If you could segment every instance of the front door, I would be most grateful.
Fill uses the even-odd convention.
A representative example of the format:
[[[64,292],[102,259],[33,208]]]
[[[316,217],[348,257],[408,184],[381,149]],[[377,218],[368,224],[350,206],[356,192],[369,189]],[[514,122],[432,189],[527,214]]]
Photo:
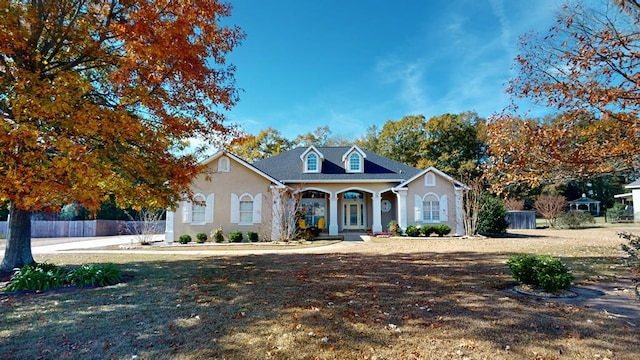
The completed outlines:
[[[364,202],[345,202],[343,210],[343,229],[347,230],[364,229],[365,227],[365,219]]]

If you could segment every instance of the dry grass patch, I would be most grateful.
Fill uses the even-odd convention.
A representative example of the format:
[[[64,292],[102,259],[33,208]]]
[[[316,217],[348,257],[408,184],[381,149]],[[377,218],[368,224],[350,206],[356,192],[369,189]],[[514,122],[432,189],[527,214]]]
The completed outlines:
[[[506,289],[513,283],[505,263],[508,256],[526,249],[561,257],[573,264],[601,264],[602,269],[620,264],[622,260],[612,241],[596,245],[572,243],[563,249],[560,245],[567,239],[540,236],[512,239],[463,240],[459,239],[407,240],[385,239],[340,248],[329,254],[280,254],[195,257],[171,254],[161,255],[126,254],[118,255],[68,254],[49,256],[48,260],[59,263],[104,262],[119,263],[132,280],[112,287],[0,298],[0,358],[129,358],[136,354],[142,359],[561,359],[634,359],[640,356],[639,329],[627,322],[584,307],[561,304],[543,299],[518,297]],[[586,265],[573,271],[580,280],[621,274],[604,274],[596,267]]]

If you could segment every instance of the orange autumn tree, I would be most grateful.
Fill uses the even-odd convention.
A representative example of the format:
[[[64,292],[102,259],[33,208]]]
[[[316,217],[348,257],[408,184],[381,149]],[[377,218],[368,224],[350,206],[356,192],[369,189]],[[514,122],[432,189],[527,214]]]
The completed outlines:
[[[201,138],[213,143],[234,134],[234,129],[224,124],[223,111],[233,106],[237,100],[233,68],[224,58],[245,36],[238,27],[221,24],[221,19],[230,15],[231,6],[211,0],[176,1],[164,0],[55,0],[0,0],[0,115],[2,119],[0,130],[0,201],[10,201],[10,219],[7,245],[0,271],[7,272],[16,267],[33,262],[30,240],[30,214],[35,211],[57,210],[61,205],[76,202],[95,210],[104,199],[114,196],[119,206],[160,208],[171,206],[187,192],[190,181],[202,169],[198,163],[198,148],[194,153],[183,155],[190,138]]]
[[[513,114],[507,114],[491,122],[488,128],[488,141],[490,157],[489,167],[498,188],[524,182],[535,185],[564,179],[581,178],[610,174],[631,174],[637,170],[640,153],[640,123],[638,119],[640,108],[640,8],[639,2],[617,0],[595,3],[567,3],[558,17],[557,24],[542,36],[528,34],[522,38],[521,52],[516,58],[516,66],[519,76],[511,81],[507,91],[516,98],[525,98],[557,110],[559,115],[542,121],[524,120]],[[589,6],[603,5],[598,9]]]

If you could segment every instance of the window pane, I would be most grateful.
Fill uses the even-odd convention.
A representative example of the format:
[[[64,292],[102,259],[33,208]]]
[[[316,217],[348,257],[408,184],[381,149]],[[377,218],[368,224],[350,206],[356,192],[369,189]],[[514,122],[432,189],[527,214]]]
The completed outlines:
[[[253,202],[251,201],[242,201],[241,200],[239,209],[240,211],[240,222],[243,223],[252,223],[253,221]]]
[[[307,156],[307,170],[310,171],[316,171],[317,169],[317,156],[314,154],[312,153]]]
[[[358,154],[354,153],[350,155],[349,159],[349,163],[350,171],[359,171],[360,169],[360,157]]]
[[[206,205],[204,197],[199,196],[195,198],[194,197],[194,202],[192,204],[192,222],[197,223],[205,222],[205,205]]]

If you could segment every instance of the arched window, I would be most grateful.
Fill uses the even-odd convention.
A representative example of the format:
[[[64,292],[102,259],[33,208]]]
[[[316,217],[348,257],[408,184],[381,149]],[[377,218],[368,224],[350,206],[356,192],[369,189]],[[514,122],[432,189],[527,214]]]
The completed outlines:
[[[349,157],[349,171],[352,172],[360,172],[361,170],[361,157],[357,152],[353,152]]]
[[[240,197],[239,208],[239,219],[241,224],[253,224],[253,199],[250,195],[246,194]]]
[[[317,172],[318,170],[318,156],[314,153],[312,152],[307,155],[306,160],[306,171],[309,172]]]
[[[436,195],[432,194],[428,194],[424,196],[422,203],[422,213],[423,221],[428,222],[433,222],[440,221],[440,203],[439,199]]]
[[[206,199],[203,195],[199,194],[194,196],[194,200],[191,204],[192,207],[191,212],[191,223],[205,223],[206,203]]]
[[[435,174],[431,172],[430,172],[426,174],[424,180],[424,185],[427,186],[435,186],[436,184]]]
[[[218,159],[218,172],[229,172],[230,170],[230,161],[228,157],[224,156]]]

